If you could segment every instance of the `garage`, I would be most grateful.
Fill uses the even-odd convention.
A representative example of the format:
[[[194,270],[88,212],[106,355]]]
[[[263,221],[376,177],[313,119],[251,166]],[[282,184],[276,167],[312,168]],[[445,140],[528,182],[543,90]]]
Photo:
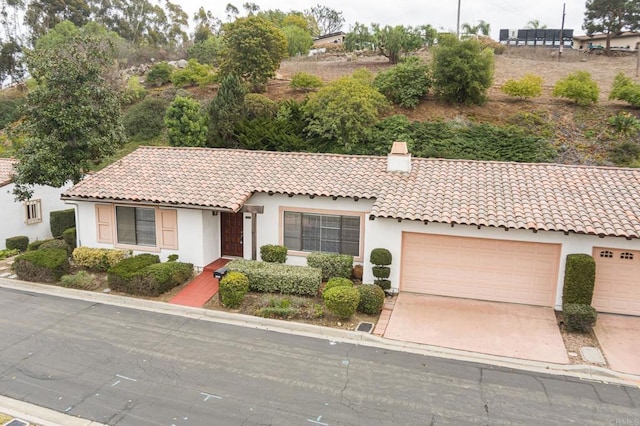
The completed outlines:
[[[554,306],[561,248],[559,244],[538,243],[414,233],[403,232],[400,291],[485,300],[547,306]]]
[[[592,305],[597,311],[603,312],[634,315],[640,315],[640,251],[595,247],[592,254],[596,264],[596,276],[594,293]]]

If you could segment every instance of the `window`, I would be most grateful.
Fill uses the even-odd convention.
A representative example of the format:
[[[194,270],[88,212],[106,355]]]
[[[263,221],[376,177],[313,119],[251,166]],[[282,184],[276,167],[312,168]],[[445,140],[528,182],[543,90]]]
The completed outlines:
[[[628,252],[624,252],[620,254],[620,259],[629,260],[633,260],[634,256],[633,253]]]
[[[604,250],[600,252],[600,257],[605,258],[613,258],[613,252],[612,252],[608,250]]]
[[[25,219],[26,217],[25,224],[33,224],[42,222],[42,217],[41,200],[37,199],[38,200],[29,200],[24,203],[25,207]]]
[[[284,211],[284,245],[291,250],[302,251],[316,251],[347,254],[355,256],[360,256],[360,216],[330,215]]]
[[[152,246],[156,246],[156,232],[155,209],[151,208],[130,207],[116,206],[116,213],[117,237],[117,242],[121,244]]]

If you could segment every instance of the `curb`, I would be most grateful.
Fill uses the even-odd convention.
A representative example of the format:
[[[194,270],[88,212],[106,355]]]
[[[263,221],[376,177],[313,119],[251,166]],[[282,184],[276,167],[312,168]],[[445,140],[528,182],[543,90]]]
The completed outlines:
[[[565,365],[485,354],[384,338],[361,332],[338,329],[310,324],[264,318],[242,314],[184,306],[125,296],[93,292],[9,279],[0,278],[0,287],[104,304],[207,321],[320,339],[327,339],[340,342],[454,360],[470,362],[553,375],[565,375],[583,380],[640,387],[640,376],[623,373],[602,367],[586,365]]]
[[[107,426],[100,423],[68,415],[46,408],[25,402],[5,397],[0,395],[0,410],[4,413],[19,419],[23,420],[43,426]]]

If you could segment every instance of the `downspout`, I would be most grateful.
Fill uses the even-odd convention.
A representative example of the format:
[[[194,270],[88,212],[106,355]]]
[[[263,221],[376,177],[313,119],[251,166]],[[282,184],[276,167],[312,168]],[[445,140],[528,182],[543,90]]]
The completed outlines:
[[[66,200],[63,202],[68,205],[73,205],[74,207],[75,229],[76,227],[76,247],[80,247],[82,244],[81,245],[81,240],[79,238],[80,234],[79,229],[79,219],[78,208],[79,206],[77,202],[73,202]]]

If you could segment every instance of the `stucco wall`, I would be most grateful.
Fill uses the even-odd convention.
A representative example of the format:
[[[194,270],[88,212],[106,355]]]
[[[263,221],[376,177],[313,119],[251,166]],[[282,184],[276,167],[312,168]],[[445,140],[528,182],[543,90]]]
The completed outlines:
[[[0,249],[6,248],[5,243],[6,238],[21,235],[25,235],[29,237],[30,242],[52,238],[49,222],[49,216],[51,211],[62,210],[70,208],[60,200],[60,194],[71,185],[68,185],[62,188],[55,188],[47,186],[35,186],[32,200],[41,199],[42,217],[42,222],[29,225],[25,223],[25,207],[23,203],[15,201],[13,193],[14,185],[10,184],[0,188]]]

